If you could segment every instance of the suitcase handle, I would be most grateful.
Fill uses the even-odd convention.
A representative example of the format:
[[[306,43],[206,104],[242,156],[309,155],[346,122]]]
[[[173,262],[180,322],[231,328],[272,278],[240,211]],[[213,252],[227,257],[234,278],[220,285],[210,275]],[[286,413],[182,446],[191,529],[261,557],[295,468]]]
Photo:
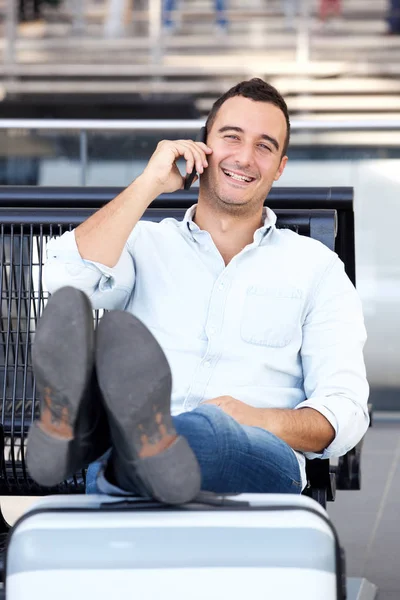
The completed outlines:
[[[226,507],[243,508],[250,507],[250,503],[246,501],[232,499],[232,494],[226,496],[202,491],[189,504],[179,505],[179,509],[185,509],[196,510],[196,508],[204,510],[204,508],[208,506],[213,508],[218,507]],[[176,508],[176,505],[170,505],[157,501],[150,497],[143,497],[132,496],[128,497],[120,498],[114,501],[101,503],[100,507],[105,510],[118,508],[124,510],[154,510],[161,509]]]

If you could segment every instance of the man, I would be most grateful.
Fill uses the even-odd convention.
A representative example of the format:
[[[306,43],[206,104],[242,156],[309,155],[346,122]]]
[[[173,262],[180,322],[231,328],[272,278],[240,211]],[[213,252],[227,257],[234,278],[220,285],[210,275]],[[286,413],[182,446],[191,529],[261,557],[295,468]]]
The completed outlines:
[[[45,275],[50,292],[54,292],[37,329],[33,355],[37,383],[44,397],[40,419],[32,426],[28,441],[28,466],[34,480],[51,486],[100,456],[108,446],[113,450],[97,476],[97,489],[103,492],[145,494],[170,503],[191,501],[200,489],[218,492],[269,492],[300,493],[306,484],[305,457],[334,457],[345,453],[361,439],[368,426],[368,390],[362,353],[365,335],[360,301],[336,254],[317,241],[275,227],[276,216],[263,206],[265,197],[286,166],[290,127],[287,106],[279,93],[263,80],[255,79],[237,85],[216,101],[206,123],[207,144],[188,140],[161,141],[141,176],[112,201],[75,229],[49,244]],[[159,194],[182,189],[184,180],[175,163],[183,156],[189,174],[195,166],[200,176],[198,204],[188,210],[182,223],[171,218],[158,223],[139,221],[145,210]],[[99,324],[94,338],[89,296],[93,307],[109,309]]]

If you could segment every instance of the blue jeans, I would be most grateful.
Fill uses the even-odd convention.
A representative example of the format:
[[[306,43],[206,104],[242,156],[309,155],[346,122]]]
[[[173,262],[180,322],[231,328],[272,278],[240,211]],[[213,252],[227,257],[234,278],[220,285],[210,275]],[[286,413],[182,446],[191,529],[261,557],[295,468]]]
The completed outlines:
[[[164,0],[163,5],[163,26],[169,26],[173,24],[171,16],[171,12],[175,10],[176,6],[176,0]],[[225,26],[227,25],[227,20],[225,16],[225,12],[226,8],[225,0],[215,0],[216,21],[218,25]]]
[[[400,0],[390,0],[390,6],[388,18],[389,27],[391,32],[396,33],[400,33]]]
[[[302,490],[300,471],[298,461],[292,449],[283,441],[271,433],[258,427],[242,426],[216,406],[210,405],[203,405],[193,411],[183,413],[173,418],[178,435],[186,437],[199,463],[202,476],[202,490],[220,493],[291,493],[300,494]],[[104,481],[104,467],[108,459],[106,454],[101,460],[90,465],[87,474],[87,493],[99,493],[98,477],[103,479],[100,490],[111,493],[118,493],[118,489]]]

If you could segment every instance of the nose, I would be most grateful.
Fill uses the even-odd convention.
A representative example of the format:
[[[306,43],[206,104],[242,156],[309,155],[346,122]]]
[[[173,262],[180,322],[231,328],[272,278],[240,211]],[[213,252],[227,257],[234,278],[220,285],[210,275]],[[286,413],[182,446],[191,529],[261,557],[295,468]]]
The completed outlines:
[[[236,160],[237,164],[244,168],[248,168],[252,166],[254,162],[254,148],[252,144],[243,142],[238,150],[236,156]]]

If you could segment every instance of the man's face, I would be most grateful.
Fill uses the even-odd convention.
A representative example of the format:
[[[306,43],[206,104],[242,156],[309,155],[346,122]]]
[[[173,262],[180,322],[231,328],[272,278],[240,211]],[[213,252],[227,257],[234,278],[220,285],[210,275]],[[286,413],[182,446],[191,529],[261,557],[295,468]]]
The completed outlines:
[[[281,157],[287,130],[286,120],[281,110],[273,104],[255,101],[239,96],[229,99],[221,106],[207,138],[207,143],[214,152],[208,158],[209,166],[201,176],[200,197],[204,199],[225,212],[242,215],[253,213],[260,209],[274,182],[281,176],[287,161],[287,157]]]

